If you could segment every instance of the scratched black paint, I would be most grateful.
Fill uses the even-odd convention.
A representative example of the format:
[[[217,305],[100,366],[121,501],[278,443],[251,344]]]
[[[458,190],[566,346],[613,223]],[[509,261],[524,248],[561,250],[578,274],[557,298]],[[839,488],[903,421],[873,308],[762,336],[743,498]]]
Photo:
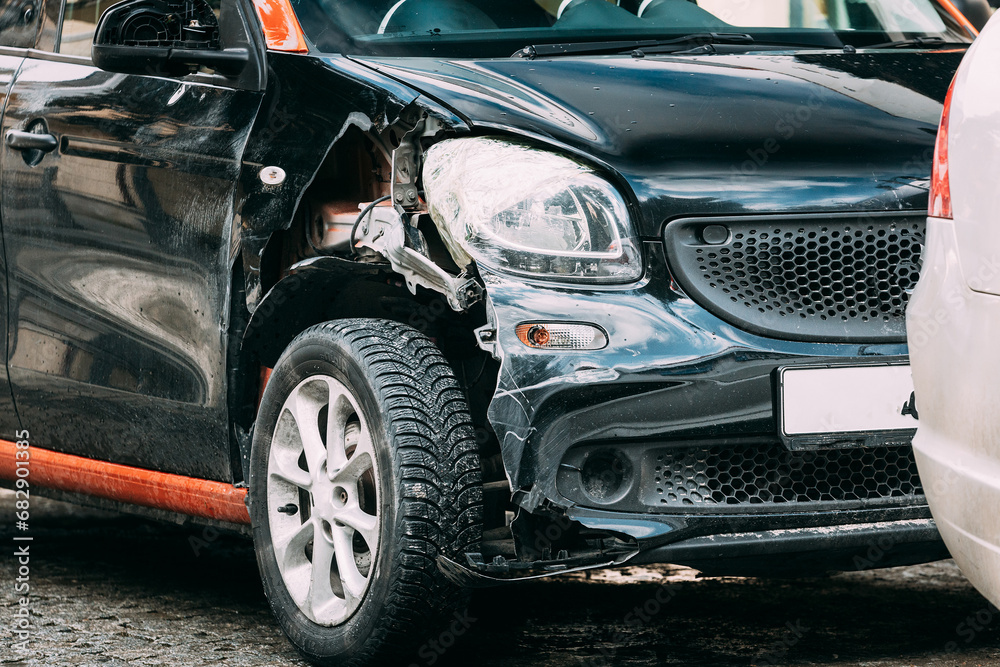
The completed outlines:
[[[407,82],[458,111],[476,132],[520,135],[586,159],[619,184],[631,200],[641,235],[658,239],[665,223],[677,217],[717,214],[925,210],[927,182],[942,100],[962,53],[911,53],[883,54],[812,54],[642,58],[617,57],[535,60],[442,61],[396,58],[360,59],[381,72]],[[906,347],[891,340],[867,345],[797,343],[756,336],[724,323],[672,288],[661,243],[646,243],[647,274],[641,283],[616,289],[586,290],[486,275],[503,357],[498,389],[488,413],[501,442],[505,465],[518,505],[531,512],[559,506],[583,525],[629,534],[665,558],[696,558],[664,547],[705,534],[928,518],[927,506],[901,502],[898,507],[819,515],[805,512],[772,515],[763,523],[750,512],[723,520],[664,512],[631,514],[578,506],[559,493],[555,477],[567,450],[581,442],[605,442],[624,447],[663,443],[713,442],[748,447],[777,436],[773,375],[780,365],[906,360]],[[527,348],[515,338],[514,328],[519,322],[548,319],[593,322],[607,330],[611,344],[598,352],[551,353]],[[923,524],[901,528],[900,559],[934,558],[944,553]],[[852,547],[851,537],[832,531],[808,548]],[[746,544],[715,545],[715,555],[745,553]]]
[[[257,93],[105,72],[88,65],[27,60],[22,68],[5,110],[4,131],[42,119],[60,142],[59,149],[30,167],[20,152],[5,145],[1,165],[6,189],[2,209],[10,291],[9,372],[22,423],[34,425],[44,443],[61,451],[210,478],[229,473],[228,452],[217,445],[227,441],[223,328],[228,282],[228,240],[240,154],[260,99]]]

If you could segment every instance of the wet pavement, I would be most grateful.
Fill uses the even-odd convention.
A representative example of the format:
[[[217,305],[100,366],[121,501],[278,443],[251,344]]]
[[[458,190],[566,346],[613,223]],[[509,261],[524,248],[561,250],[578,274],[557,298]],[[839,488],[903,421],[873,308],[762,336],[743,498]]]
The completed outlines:
[[[451,634],[431,638],[411,660],[416,665],[473,665],[485,667],[599,665],[655,665],[712,666],[779,665],[951,666],[1000,665],[1000,612],[996,612],[962,577],[951,560],[927,565],[808,579],[699,578],[692,569],[639,567],[541,581],[478,592],[470,610],[470,629],[454,643]],[[93,511],[32,498],[30,569],[34,628],[27,651],[12,649],[11,627],[17,605],[13,557],[4,555],[0,597],[0,665],[182,665],[271,666],[304,665],[273,622],[260,586],[250,542],[238,538]],[[14,552],[13,497],[0,491],[0,538],[6,555]]]

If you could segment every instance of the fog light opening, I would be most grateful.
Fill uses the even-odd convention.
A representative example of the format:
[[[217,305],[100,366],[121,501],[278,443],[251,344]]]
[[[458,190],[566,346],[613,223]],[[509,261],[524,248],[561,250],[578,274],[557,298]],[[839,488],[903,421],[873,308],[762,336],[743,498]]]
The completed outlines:
[[[587,350],[596,350],[604,348],[608,342],[607,334],[599,326],[583,323],[530,322],[519,324],[515,331],[519,340],[527,346],[538,349]]]
[[[582,489],[587,497],[600,504],[609,504],[619,501],[626,495],[633,485],[631,462],[621,452],[608,449],[603,449],[589,454],[580,471]]]

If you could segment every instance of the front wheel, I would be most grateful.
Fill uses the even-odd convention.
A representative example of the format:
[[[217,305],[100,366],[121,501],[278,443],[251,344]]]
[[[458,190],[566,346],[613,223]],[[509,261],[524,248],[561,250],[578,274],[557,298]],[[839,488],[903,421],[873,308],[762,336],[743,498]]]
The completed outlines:
[[[308,659],[325,665],[366,665],[416,657],[420,644],[437,635],[466,600],[464,592],[447,581],[437,568],[436,558],[477,550],[482,528],[482,495],[479,459],[467,404],[449,365],[431,341],[411,328],[384,320],[354,319],[318,324],[296,337],[278,360],[264,393],[254,431],[250,473],[250,509],[257,560],[270,606],[287,636]]]

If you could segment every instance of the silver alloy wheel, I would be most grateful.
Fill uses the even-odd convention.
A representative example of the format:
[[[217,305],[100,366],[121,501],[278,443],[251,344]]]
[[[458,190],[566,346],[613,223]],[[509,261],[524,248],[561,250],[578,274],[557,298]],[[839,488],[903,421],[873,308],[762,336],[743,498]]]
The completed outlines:
[[[271,439],[267,476],[268,519],[274,553],[285,587],[299,609],[313,622],[328,627],[345,622],[360,605],[372,577],[378,553],[380,484],[372,437],[358,403],[346,386],[331,376],[315,375],[300,382],[284,402]]]

